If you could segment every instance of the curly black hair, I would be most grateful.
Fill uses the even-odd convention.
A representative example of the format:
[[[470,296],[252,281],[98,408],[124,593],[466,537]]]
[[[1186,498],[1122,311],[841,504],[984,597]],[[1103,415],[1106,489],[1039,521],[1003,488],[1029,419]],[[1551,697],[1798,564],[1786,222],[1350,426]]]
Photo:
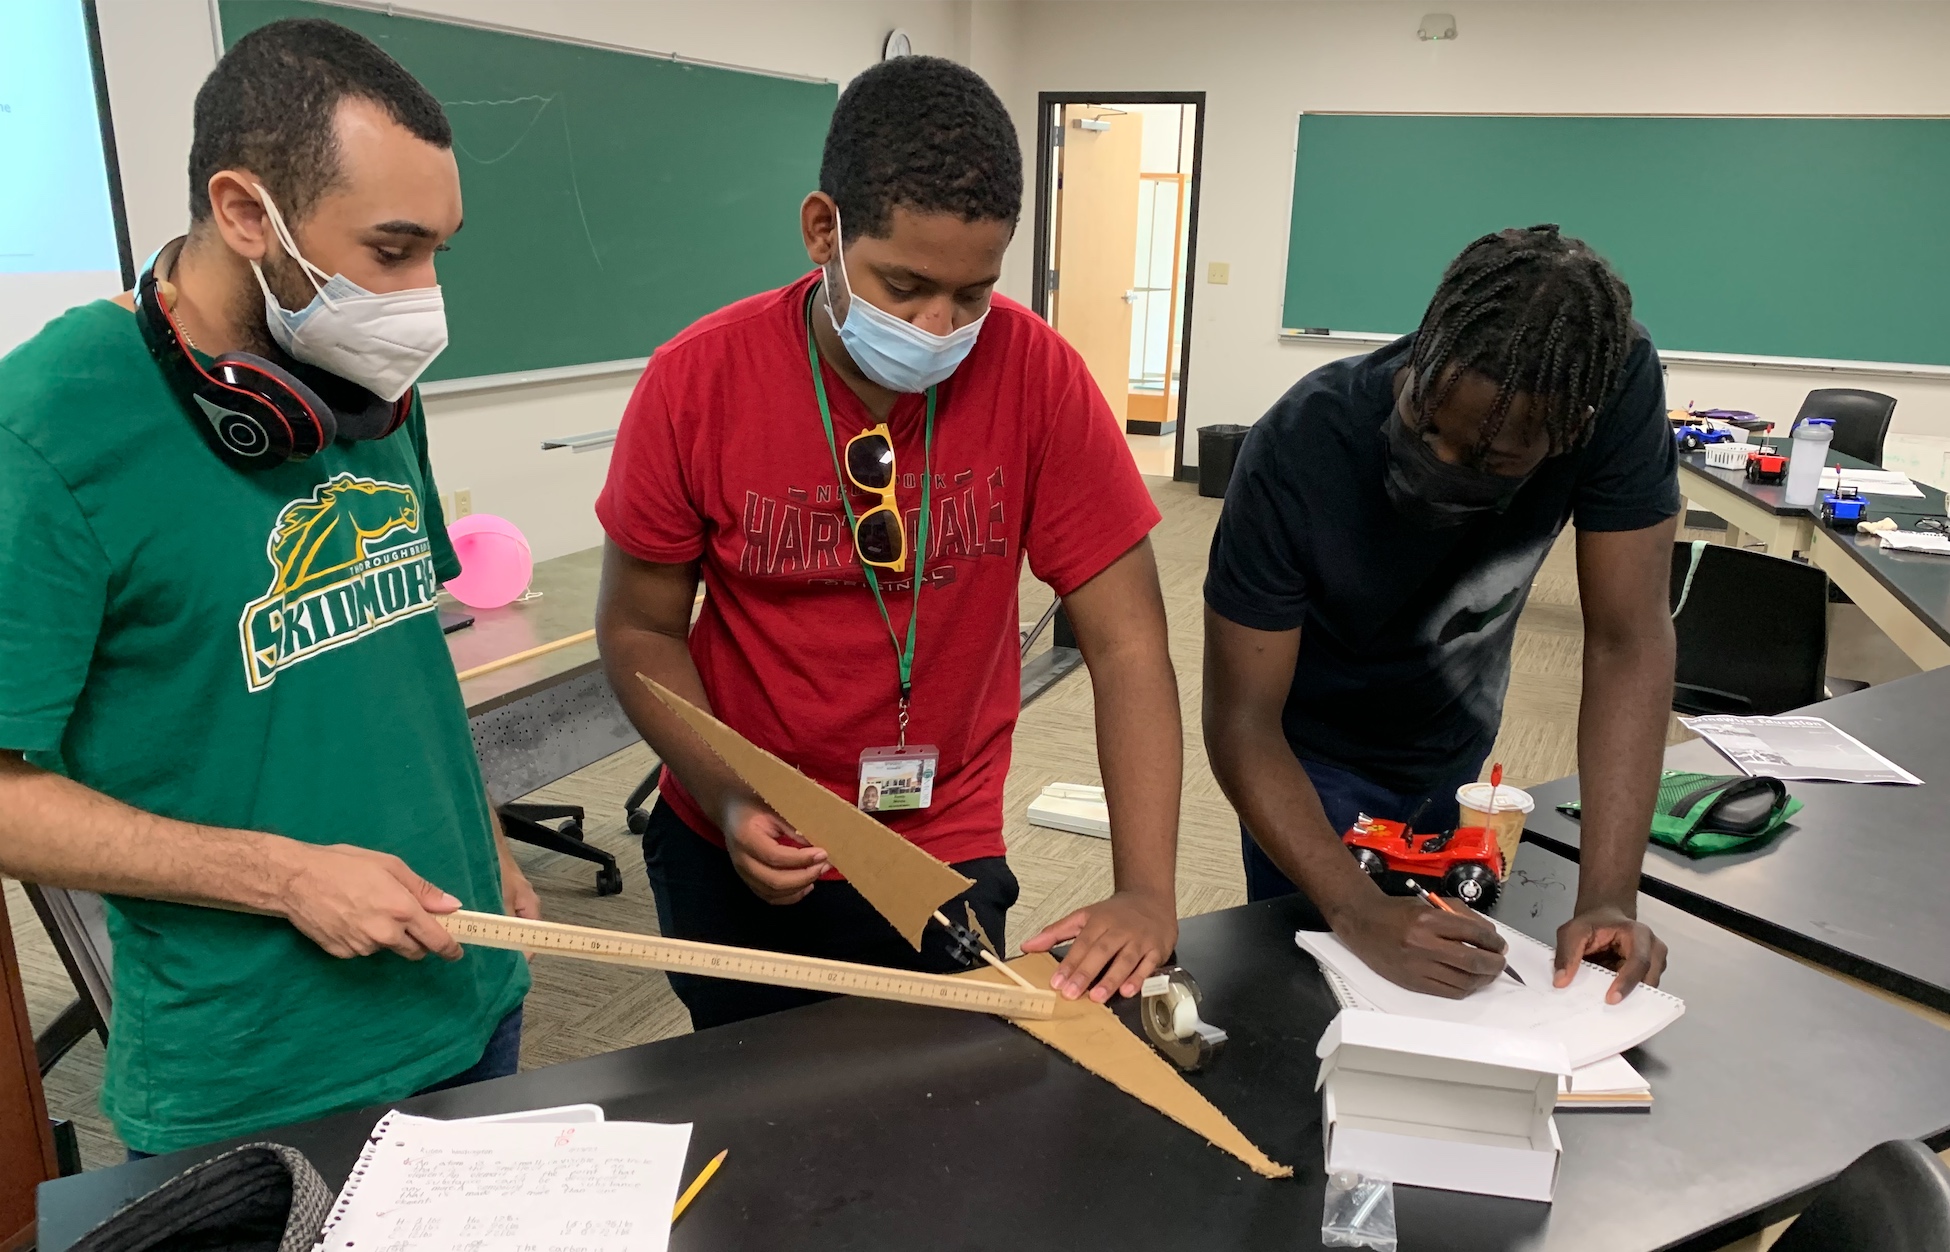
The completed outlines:
[[[1495,405],[1480,435],[1483,450],[1494,440],[1516,395],[1526,393],[1545,406],[1543,416],[1553,456],[1569,450],[1587,437],[1594,413],[1610,392],[1629,352],[1632,336],[1630,291],[1606,260],[1581,240],[1561,234],[1556,224],[1486,234],[1470,244],[1448,267],[1417,332],[1410,364],[1423,420],[1441,404],[1466,369],[1500,383]]]
[[[288,219],[298,220],[339,177],[335,115],[340,102],[349,96],[373,101],[416,137],[443,149],[452,147],[452,130],[440,104],[415,78],[371,40],[339,24],[320,19],[285,19],[268,24],[243,36],[223,55],[196,95],[189,167],[191,221],[202,222],[212,214],[207,185],[223,169],[248,169],[263,181]]]
[[[965,66],[937,57],[907,56],[880,63],[857,76],[840,96],[824,145],[818,188],[838,203],[844,231],[850,236],[887,237],[895,205],[926,213],[954,213],[964,221],[1003,220],[1014,224],[1020,217],[1023,183],[1020,141],[1005,107],[984,79]]]

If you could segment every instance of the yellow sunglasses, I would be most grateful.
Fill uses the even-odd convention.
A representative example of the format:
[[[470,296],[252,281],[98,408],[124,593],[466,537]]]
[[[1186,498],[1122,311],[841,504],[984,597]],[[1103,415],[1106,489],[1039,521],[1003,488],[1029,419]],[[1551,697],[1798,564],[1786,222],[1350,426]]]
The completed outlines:
[[[848,477],[857,489],[880,496],[880,503],[855,517],[853,531],[855,550],[863,564],[903,572],[907,561],[907,534],[896,496],[896,459],[888,426],[882,423],[851,438],[846,445],[844,463]]]

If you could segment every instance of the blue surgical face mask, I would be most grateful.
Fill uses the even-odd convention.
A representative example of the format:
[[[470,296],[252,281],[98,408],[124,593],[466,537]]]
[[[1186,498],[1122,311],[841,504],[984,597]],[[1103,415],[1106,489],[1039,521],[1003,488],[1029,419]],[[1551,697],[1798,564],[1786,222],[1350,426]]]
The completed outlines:
[[[828,292],[826,302],[828,316],[851,359],[867,378],[890,391],[921,393],[947,379],[971,352],[987,314],[945,335],[935,335],[854,295],[846,274],[843,247],[836,208],[836,251],[838,283],[833,282],[833,265],[827,267]],[[834,287],[845,299],[847,310],[844,324],[834,315]]]

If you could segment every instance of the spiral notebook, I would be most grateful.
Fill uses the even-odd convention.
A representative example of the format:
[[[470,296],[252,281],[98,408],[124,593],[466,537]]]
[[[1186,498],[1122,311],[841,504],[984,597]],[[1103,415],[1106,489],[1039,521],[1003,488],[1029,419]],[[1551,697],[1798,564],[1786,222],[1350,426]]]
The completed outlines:
[[[1553,988],[1553,950],[1530,936],[1489,918],[1508,943],[1506,960],[1524,980],[1524,986],[1502,976],[1460,1001],[1410,991],[1377,974],[1330,932],[1297,931],[1295,943],[1317,959],[1338,1002],[1344,1007],[1366,1008],[1404,1016],[1467,1023],[1553,1038],[1564,1045],[1574,1068],[1609,1059],[1651,1038],[1684,1014],[1684,1002],[1659,988],[1641,986],[1615,1006],[1604,1001],[1615,974],[1597,965],[1583,961],[1569,988]]]
[[[638,1122],[437,1121],[394,1112],[382,1116],[326,1220],[316,1248],[324,1252],[632,1252],[664,1252],[692,1127]]]
[[[1621,1055],[1576,1068],[1571,1075],[1559,1079],[1558,1111],[1649,1111],[1653,1102],[1653,1093],[1647,1080]]]

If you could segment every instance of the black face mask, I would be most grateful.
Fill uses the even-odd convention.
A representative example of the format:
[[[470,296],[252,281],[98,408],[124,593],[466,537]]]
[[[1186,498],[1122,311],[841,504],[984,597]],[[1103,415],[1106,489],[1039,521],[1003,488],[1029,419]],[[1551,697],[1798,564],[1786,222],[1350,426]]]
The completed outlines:
[[[1503,512],[1529,477],[1499,475],[1443,461],[1419,434],[1405,424],[1398,411],[1392,411],[1384,426],[1388,449],[1384,486],[1392,506],[1410,523],[1426,530],[1455,527],[1482,515]]]

